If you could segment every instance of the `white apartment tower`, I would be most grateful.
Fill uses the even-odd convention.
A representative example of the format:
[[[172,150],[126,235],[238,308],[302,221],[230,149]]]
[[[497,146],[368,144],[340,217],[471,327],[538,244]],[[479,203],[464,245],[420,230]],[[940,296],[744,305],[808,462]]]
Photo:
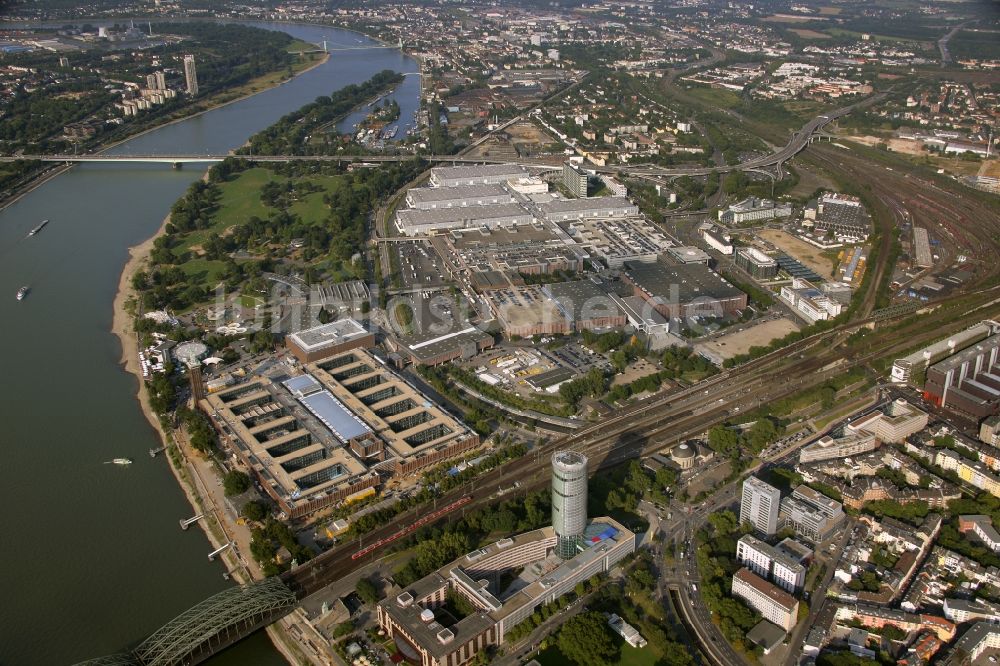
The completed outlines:
[[[187,89],[187,93],[192,96],[196,96],[199,90],[198,86],[196,66],[194,55],[189,54],[184,56],[184,69]]]
[[[774,535],[778,529],[778,519],[780,504],[780,491],[772,486],[751,475],[743,483],[742,497],[740,509],[740,524],[750,522],[758,532],[768,535]]]

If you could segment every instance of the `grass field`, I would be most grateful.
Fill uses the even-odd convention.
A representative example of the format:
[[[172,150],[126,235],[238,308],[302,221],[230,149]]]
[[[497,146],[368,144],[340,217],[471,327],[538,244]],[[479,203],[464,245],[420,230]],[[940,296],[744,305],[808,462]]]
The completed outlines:
[[[320,47],[316,44],[310,43],[303,40],[296,39],[291,43],[290,43],[286,50],[289,52],[298,52],[318,49]]]
[[[180,265],[181,270],[190,278],[193,278],[193,282],[207,285],[211,288],[218,284],[224,271],[224,263],[220,261],[209,260],[201,258],[195,258],[187,261]]]
[[[900,36],[896,36],[873,33],[869,33],[872,40],[884,41],[907,42],[912,42],[924,45],[932,46],[932,44],[919,39]],[[860,39],[863,33],[859,31],[855,31],[838,28],[830,28],[823,31],[835,37],[848,37],[854,39]]]
[[[260,191],[264,184],[272,180],[283,181],[288,179],[276,175],[268,169],[258,167],[247,170],[233,180],[219,185],[222,192],[218,209],[213,217],[213,225],[206,229],[193,232],[187,237],[184,245],[179,248],[179,253],[200,245],[214,233],[222,235],[232,226],[245,222],[253,215],[265,220],[275,209],[270,209],[261,202]],[[306,195],[292,205],[289,211],[308,221],[321,219],[325,217],[328,211],[323,201],[323,190]],[[313,176],[304,179],[326,189],[335,177]]]
[[[960,30],[949,42],[949,48],[954,58],[966,58],[991,59],[1000,58],[1000,33],[994,31],[980,30]]]
[[[805,23],[816,20],[812,17],[806,16],[778,15],[774,15],[765,18],[764,21],[776,23],[786,23],[790,24]]]
[[[824,33],[809,29],[794,28],[790,28],[789,31],[804,39],[830,39],[831,35]]]
[[[711,107],[734,108],[741,104],[741,99],[739,95],[734,92],[724,89],[714,88],[698,85],[686,90],[687,94],[701,102]]]

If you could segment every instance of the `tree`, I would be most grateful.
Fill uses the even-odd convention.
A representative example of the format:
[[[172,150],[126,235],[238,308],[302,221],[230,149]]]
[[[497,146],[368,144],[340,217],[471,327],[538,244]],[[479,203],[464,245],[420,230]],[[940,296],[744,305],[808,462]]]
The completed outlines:
[[[566,657],[582,666],[600,666],[615,661],[618,650],[610,630],[603,616],[594,610],[579,614],[568,621],[559,632],[558,647]]]
[[[723,455],[733,455],[738,453],[739,445],[739,436],[735,431],[722,425],[715,425],[709,432],[709,439],[708,444],[711,449]]]
[[[251,481],[248,475],[238,470],[231,470],[224,478],[224,491],[226,496],[234,496],[239,495],[247,491],[251,485]]]
[[[355,590],[358,595],[365,603],[374,604],[379,600],[379,593],[377,588],[373,582],[368,578],[362,577],[357,584]]]
[[[241,508],[241,513],[244,518],[254,521],[261,521],[265,519],[267,515],[267,508],[262,502],[256,501],[249,501]]]
[[[715,530],[717,535],[727,535],[736,532],[739,526],[737,517],[731,510],[725,510],[708,515],[708,520]]]

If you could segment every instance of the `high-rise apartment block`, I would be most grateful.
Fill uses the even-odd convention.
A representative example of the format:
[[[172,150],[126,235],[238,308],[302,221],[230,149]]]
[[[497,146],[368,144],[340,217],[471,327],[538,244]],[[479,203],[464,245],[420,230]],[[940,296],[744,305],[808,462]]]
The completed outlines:
[[[184,56],[184,69],[187,89],[187,93],[192,96],[196,96],[199,91],[196,66],[194,55],[189,54]]]
[[[779,490],[755,477],[751,476],[744,481],[740,511],[740,524],[750,522],[756,530],[766,535],[772,535],[776,533],[778,528],[778,518],[781,497]]]
[[[574,165],[566,162],[563,167],[563,174],[562,172],[563,183],[569,191],[579,198],[586,198],[588,195],[588,183],[589,179],[587,174],[583,172]]]

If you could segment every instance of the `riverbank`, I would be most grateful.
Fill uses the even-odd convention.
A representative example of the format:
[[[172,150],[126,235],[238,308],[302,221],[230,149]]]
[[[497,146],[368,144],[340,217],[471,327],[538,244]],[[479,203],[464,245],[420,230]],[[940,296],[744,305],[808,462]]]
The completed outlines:
[[[244,584],[264,577],[256,563],[243,557],[241,553],[249,553],[250,529],[230,523],[227,519],[219,478],[205,477],[214,473],[214,466],[211,460],[194,451],[180,432],[168,432],[151,406],[139,362],[140,341],[133,328],[133,317],[128,306],[130,299],[137,298],[130,282],[133,275],[146,267],[156,239],[163,234],[170,215],[164,218],[156,234],[145,241],[129,249],[129,257],[122,271],[113,305],[112,333],[119,339],[121,346],[120,362],[124,370],[137,378],[136,399],[144,416],[157,433],[163,446],[170,470],[195,514],[202,514],[206,517],[197,522],[214,550],[232,544],[220,556],[235,583]],[[290,663],[301,663],[302,652],[287,632],[275,627],[267,627],[267,633],[278,652]]]
[[[274,79],[275,73],[264,75],[247,83],[232,91],[222,91],[205,101],[194,106],[197,110],[155,125],[106,145],[100,147],[93,152],[98,154],[103,153],[127,142],[172,125],[192,119],[218,109],[223,108],[284,84],[294,78],[326,63],[331,56],[327,53],[307,67],[294,71],[292,78],[282,79]],[[236,98],[227,96],[236,93]],[[257,89],[256,85],[265,85]]]
[[[326,63],[330,57],[330,53],[326,53],[302,69],[294,70],[291,78],[273,78],[280,73],[273,72],[254,79],[233,90],[222,91],[185,109],[180,110],[181,115],[172,118],[105,144],[100,144],[92,150],[92,154],[102,154],[125,143],[172,125],[195,118],[207,113],[244,100],[261,93],[279,86]],[[72,167],[74,165],[63,165],[41,172],[0,199],[0,211],[8,207],[32,191]]]
[[[12,190],[10,194],[0,199],[0,211],[15,203],[22,198],[59,175],[72,168],[72,165],[62,165],[47,170]]]

